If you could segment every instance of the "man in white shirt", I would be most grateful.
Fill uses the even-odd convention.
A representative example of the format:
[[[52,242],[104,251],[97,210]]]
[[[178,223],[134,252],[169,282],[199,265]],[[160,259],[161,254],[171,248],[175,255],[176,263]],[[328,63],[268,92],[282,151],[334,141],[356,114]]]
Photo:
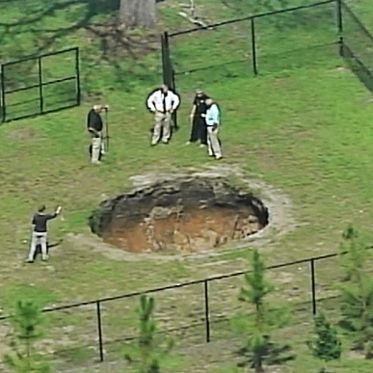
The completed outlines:
[[[220,111],[218,105],[210,98],[205,101],[206,102],[207,110],[205,115],[205,119],[207,128],[207,136],[208,152],[209,156],[213,156],[217,159],[222,159],[222,152],[219,138],[218,137],[218,133],[220,122]]]
[[[161,131],[162,133],[162,142],[166,144],[169,142],[171,134],[171,116],[179,106],[180,102],[178,95],[173,92],[169,89],[167,85],[162,85],[162,87],[151,94],[150,95],[147,100],[147,106],[155,115],[155,126],[153,131],[152,144],[153,146],[157,144],[161,137]]]

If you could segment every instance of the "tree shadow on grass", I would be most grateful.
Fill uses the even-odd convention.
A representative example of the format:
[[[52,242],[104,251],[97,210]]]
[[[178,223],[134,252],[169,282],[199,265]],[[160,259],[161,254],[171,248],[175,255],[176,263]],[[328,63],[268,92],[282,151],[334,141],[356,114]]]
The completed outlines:
[[[110,59],[109,46],[114,50],[123,49],[131,57],[135,56],[133,51],[137,49],[152,49],[148,43],[141,38],[128,35],[127,30],[119,22],[116,16],[120,6],[120,0],[109,1],[105,0],[33,0],[27,2],[16,0],[11,3],[7,1],[0,0],[0,8],[2,3],[9,4],[3,8],[4,14],[7,10],[18,13],[19,17],[8,22],[0,21],[0,42],[3,46],[3,51],[9,45],[17,43],[17,36],[25,34],[32,34],[34,47],[31,51],[29,47],[22,48],[18,44],[18,53],[11,58],[18,58],[31,55],[37,55],[52,49],[55,44],[65,37],[73,34],[82,29],[90,33],[92,37],[103,40],[100,45],[103,59]],[[66,21],[70,24],[65,27],[51,28],[44,25],[48,18],[59,16],[65,10]],[[98,16],[101,21],[96,21]]]
[[[284,345],[279,345],[271,342],[269,336],[264,336],[266,342],[261,352],[263,362],[267,365],[280,365],[293,360],[297,357],[292,351],[291,346],[286,344]],[[243,358],[241,362],[237,364],[240,367],[244,367],[249,366],[250,368],[254,368],[254,358],[253,353],[251,349],[247,347],[243,347],[237,351],[237,355]]]
[[[83,79],[92,81],[93,71],[103,63],[111,66],[116,77],[115,84],[128,89],[130,84],[123,77],[139,78],[143,80],[145,72],[140,71],[133,72],[128,70],[124,63],[127,59],[134,60],[158,49],[158,36],[146,32],[129,30],[121,24],[117,16],[120,5],[120,0],[28,0],[15,0],[11,2],[4,0],[0,0],[0,6],[3,15],[10,11],[13,16],[8,19],[0,16],[0,44],[2,48],[0,52],[0,61],[8,62],[31,56],[37,56],[47,52],[58,50],[77,42],[78,37],[85,47],[81,55],[84,68],[82,69]],[[14,73],[8,74],[10,80],[25,79],[33,74],[34,64],[27,64],[15,65]],[[93,80],[94,90],[100,90],[100,84]],[[89,92],[89,84],[85,86]]]

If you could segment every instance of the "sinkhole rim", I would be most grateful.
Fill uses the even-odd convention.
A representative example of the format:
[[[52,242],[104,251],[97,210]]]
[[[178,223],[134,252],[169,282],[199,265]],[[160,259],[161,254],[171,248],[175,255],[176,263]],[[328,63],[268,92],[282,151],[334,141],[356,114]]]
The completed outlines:
[[[225,177],[187,176],[172,179],[160,180],[133,190],[102,202],[89,219],[89,223],[92,233],[100,236],[103,240],[119,249],[133,253],[188,254],[220,248],[230,242],[238,242],[263,230],[269,223],[269,211],[262,200],[254,195],[252,191],[245,190],[236,186]]]

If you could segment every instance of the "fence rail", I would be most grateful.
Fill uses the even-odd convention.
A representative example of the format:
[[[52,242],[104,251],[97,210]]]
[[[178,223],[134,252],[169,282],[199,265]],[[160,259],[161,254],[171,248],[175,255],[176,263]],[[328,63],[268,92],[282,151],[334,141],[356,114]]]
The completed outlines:
[[[367,29],[349,7],[348,5],[343,2],[341,8],[344,15],[343,20],[343,31],[341,38],[340,54],[345,60],[358,79],[373,93],[373,37]]]
[[[161,38],[162,48],[163,80],[169,86],[176,90],[176,76],[179,86],[183,75],[187,75],[188,83],[191,79],[190,74],[217,68],[222,68],[221,78],[225,73],[227,76],[247,74],[250,68],[254,76],[264,71],[278,68],[282,69],[305,63],[305,59],[315,60],[314,51],[308,57],[307,53],[318,48],[324,61],[341,56],[355,62],[352,70],[367,87],[373,86],[373,37],[368,30],[343,0],[328,0],[306,5],[253,15],[171,33],[164,33]],[[205,49],[200,51],[201,55],[197,61],[191,60],[182,48],[177,48],[184,38],[193,33],[195,39],[203,37],[211,41]],[[247,34],[247,38],[242,38],[231,28],[228,32],[228,27],[235,27],[238,23],[243,23],[242,34]],[[211,60],[211,54],[224,61],[218,65],[207,65],[203,62]],[[227,28],[226,33],[233,35],[221,43],[219,29]],[[229,68],[232,64],[248,65],[249,69],[244,66],[241,71],[234,67]],[[279,47],[277,45],[280,40],[288,40]],[[194,77],[198,80],[204,80],[204,75]],[[343,45],[346,45],[345,55],[343,55]],[[189,38],[186,42],[194,42]],[[226,48],[225,54],[221,49]]]
[[[42,54],[37,56],[30,56],[22,59],[1,64],[0,73],[0,88],[1,94],[0,105],[1,109],[0,118],[0,122],[6,122],[52,112],[80,105],[81,97],[80,82],[79,59],[79,49],[75,47],[54,52]],[[32,105],[26,105],[32,102],[36,103]]]
[[[169,34],[169,37],[173,37],[186,34],[203,30],[207,30],[226,25],[239,22],[251,20],[256,18],[260,18],[274,15],[286,13],[301,10],[308,9],[333,3],[335,3],[339,0],[327,0],[325,1],[319,2],[301,6],[288,8],[270,12],[261,13],[253,15],[220,22],[202,27],[198,27],[172,33]]]
[[[220,280],[228,279],[242,276],[251,271],[238,271],[230,273],[214,276],[198,280],[189,281],[146,290],[133,292],[111,297],[107,297],[73,304],[43,309],[42,313],[49,313],[59,311],[75,309],[90,305],[94,307],[96,315],[97,344],[99,360],[104,362],[104,346],[115,341],[117,339],[105,341],[104,334],[104,325],[102,319],[102,311],[101,306],[106,303],[127,298],[132,298],[147,294],[165,292],[168,290],[186,288],[196,285],[202,285],[202,301],[198,303],[203,305],[203,309],[200,310],[203,315],[203,322],[197,323],[194,322],[188,325],[172,328],[173,331],[180,331],[185,329],[189,329],[198,324],[198,326],[204,326],[204,339],[206,343],[211,342],[211,332],[215,323],[219,322],[215,317],[211,319],[211,302],[210,298],[212,290],[209,287]],[[320,261],[338,257],[348,252],[342,252],[323,255],[280,264],[272,265],[265,268],[269,271],[303,264],[307,264],[309,271],[309,291],[311,295],[309,301],[294,302],[294,304],[309,305],[310,313],[314,315],[317,313],[317,304],[323,300],[337,298],[334,295],[317,299],[317,292],[318,284],[316,275],[317,273],[317,263]],[[229,316],[225,315],[216,316],[220,321],[225,320],[229,320]],[[132,340],[137,337],[116,338],[119,340]],[[1,316],[0,320],[5,321],[12,316]]]

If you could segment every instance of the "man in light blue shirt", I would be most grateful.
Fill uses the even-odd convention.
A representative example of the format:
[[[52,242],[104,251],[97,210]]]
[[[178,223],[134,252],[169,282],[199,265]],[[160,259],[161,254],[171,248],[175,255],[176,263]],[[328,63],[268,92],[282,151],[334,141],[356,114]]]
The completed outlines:
[[[207,130],[207,134],[208,152],[209,156],[213,156],[217,159],[222,159],[222,152],[220,144],[220,141],[218,137],[218,133],[220,122],[220,111],[217,105],[211,98],[206,100],[207,109],[205,118],[206,122]]]

